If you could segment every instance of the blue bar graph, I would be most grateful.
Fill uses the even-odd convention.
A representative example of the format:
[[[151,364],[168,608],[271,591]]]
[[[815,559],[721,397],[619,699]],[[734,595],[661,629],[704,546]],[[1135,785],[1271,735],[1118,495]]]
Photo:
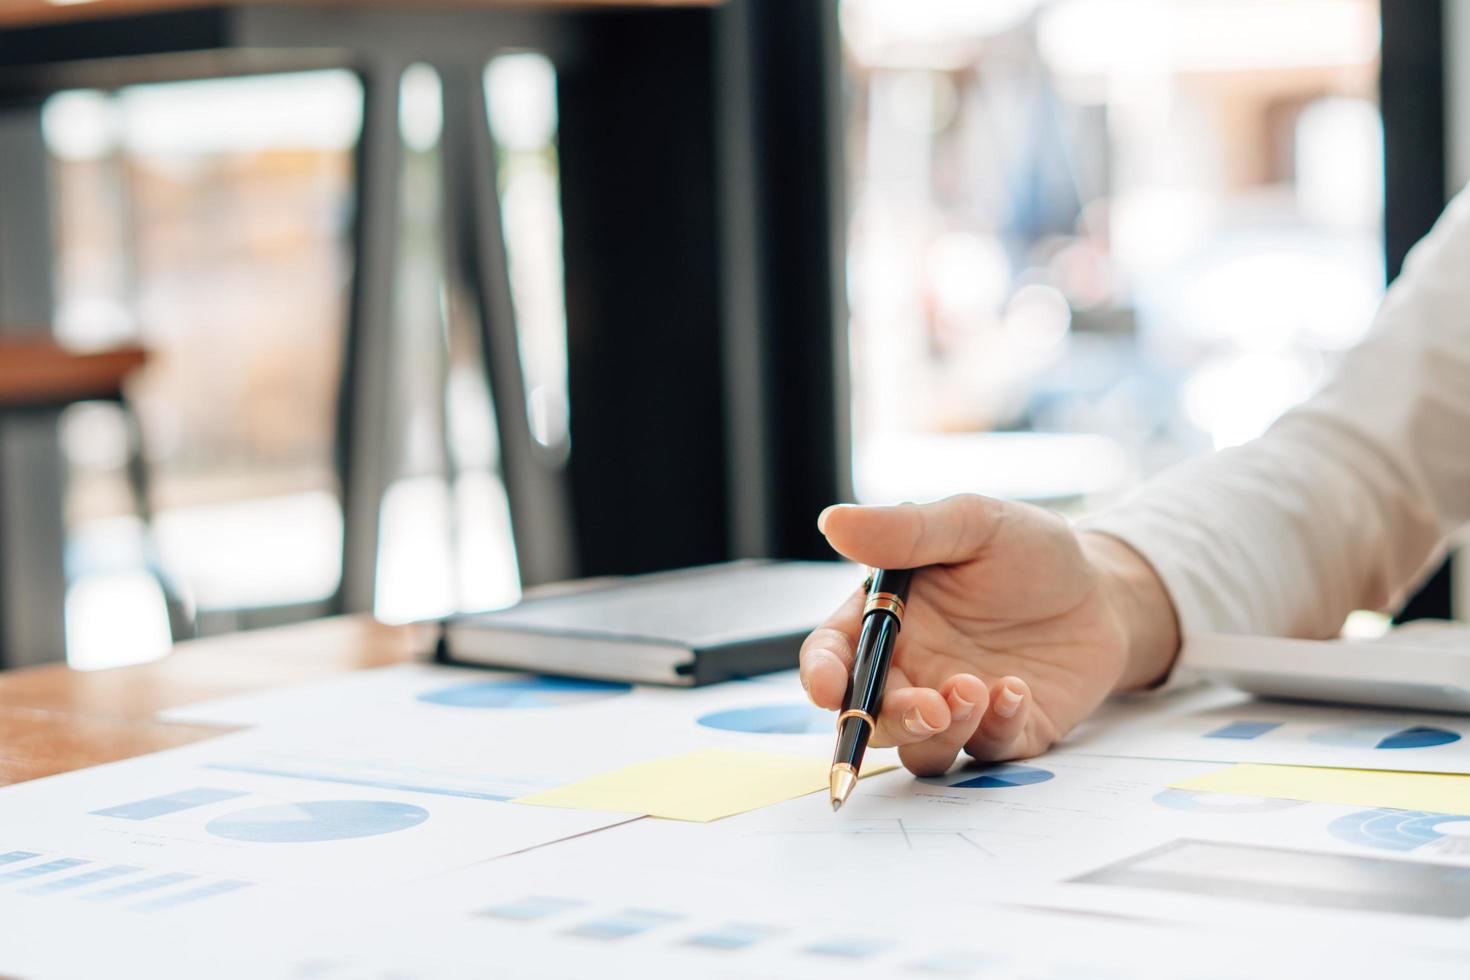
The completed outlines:
[[[184,873],[169,873],[123,884],[84,896],[91,901],[109,901],[122,899],[195,879],[196,875]]]
[[[26,893],[40,895],[52,894],[92,885],[115,878],[144,870],[134,866],[116,865],[41,883],[25,889]]]
[[[236,880],[225,880],[151,900],[138,906],[142,910],[153,911],[172,907],[206,899],[252,887],[252,882]]]
[[[0,853],[0,865],[8,864],[31,859],[41,856],[39,852],[21,851],[9,851],[11,852]]]
[[[114,806],[90,812],[94,815],[141,821],[244,796],[244,792],[203,787],[196,787],[165,795]]]
[[[889,947],[891,943],[853,936],[835,938],[815,943],[804,948],[804,952],[819,956],[843,959],[864,959],[881,952]]]
[[[86,859],[63,858],[0,873],[0,883],[18,880],[23,880],[72,869],[89,863]]]
[[[1251,740],[1280,727],[1282,723],[1278,722],[1246,721],[1242,720],[1232,722],[1205,735],[1206,738],[1241,740]]]
[[[615,914],[582,923],[565,931],[569,935],[602,941],[616,941],[640,934],[655,928],[682,919],[680,915],[664,911],[632,908],[623,910]]]
[[[692,934],[683,941],[683,945],[715,950],[740,950],[782,933],[779,927],[761,924],[734,922],[728,922]]]
[[[990,974],[993,968],[998,966],[998,960],[982,952],[971,950],[950,950],[937,953],[922,960],[910,964],[909,969],[916,973],[952,977],[970,977]]]
[[[534,895],[483,910],[480,915],[520,922],[529,922],[549,917],[585,905],[586,901],[560,897]]]

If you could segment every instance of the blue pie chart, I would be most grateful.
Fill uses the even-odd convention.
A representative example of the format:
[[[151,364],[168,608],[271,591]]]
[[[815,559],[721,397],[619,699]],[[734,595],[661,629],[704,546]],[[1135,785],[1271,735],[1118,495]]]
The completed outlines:
[[[206,825],[206,830],[214,836],[230,840],[254,843],[301,843],[343,840],[381,835],[409,829],[428,820],[429,812],[418,806],[387,801],[330,800],[266,806],[243,810],[217,817]]]
[[[1348,842],[1378,849],[1405,852],[1448,836],[1446,825],[1470,821],[1470,816],[1455,815],[1422,811],[1410,811],[1385,808],[1375,808],[1346,815],[1333,821],[1328,828],[1333,835]]]
[[[802,702],[791,702],[720,710],[701,715],[696,722],[703,727],[724,731],[755,734],[804,734],[819,733],[832,735],[835,731],[835,714]]]
[[[966,789],[1014,788],[1046,782],[1054,778],[1054,772],[1035,767],[1011,763],[1004,763],[977,769],[968,767],[956,773],[943,777],[922,780],[934,784]]]
[[[455,685],[417,695],[419,701],[433,705],[472,709],[540,709],[607,699],[628,693],[632,689],[630,684],[575,678],[543,676],[503,679]]]
[[[1428,726],[1414,726],[1402,728],[1380,724],[1359,724],[1333,727],[1309,734],[1308,739],[1316,743],[1343,747],[1394,750],[1429,748],[1453,743],[1462,739],[1459,733],[1445,729]]]

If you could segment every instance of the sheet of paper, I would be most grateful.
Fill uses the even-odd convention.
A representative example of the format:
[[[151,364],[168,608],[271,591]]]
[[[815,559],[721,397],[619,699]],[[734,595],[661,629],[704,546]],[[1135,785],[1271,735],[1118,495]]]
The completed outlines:
[[[1055,754],[1023,763],[965,768],[922,781],[900,770],[866,779],[839,814],[817,793],[710,823],[636,820],[481,863],[474,824],[456,824],[442,851],[410,840],[411,828],[334,843],[364,847],[339,856],[360,866],[342,870],[320,853],[335,842],[216,840],[233,851],[226,864],[198,859],[215,820],[238,837],[299,833],[301,820],[241,819],[239,811],[354,792],[353,786],[274,777],[252,785],[262,798],[206,801],[198,788],[240,790],[243,785],[137,780],[138,773],[27,817],[0,792],[0,877],[0,920],[6,923],[0,974],[92,976],[107,973],[107,961],[147,963],[150,976],[358,978],[392,973],[424,979],[486,975],[586,976],[595,974],[879,977],[916,973],[967,976],[1067,976],[1102,972],[1131,977],[1213,976],[1314,974],[1376,978],[1387,961],[1416,977],[1463,976],[1464,921],[1433,912],[1460,892],[1403,889],[1359,869],[1470,867],[1454,817],[1430,815],[1380,828],[1381,810],[1168,788],[1214,768],[1211,764]],[[1181,841],[1247,845],[1261,858],[1242,873],[1272,873],[1273,888],[1297,905],[1182,892],[1198,879],[1214,888],[1233,864],[1211,860],[1207,849],[1185,867],[1155,866],[1160,850]],[[402,799],[441,816],[440,802],[483,814],[512,810],[542,819],[583,813],[359,787],[372,799]],[[1358,904],[1426,899],[1410,911],[1320,906],[1338,891],[1309,888],[1322,854],[1345,859],[1332,883],[1352,881]],[[157,907],[146,892],[99,899],[112,886],[150,882],[186,856],[202,880],[159,887]],[[91,827],[58,826],[59,847],[26,847],[10,830],[45,836],[35,825],[57,823],[85,805]],[[86,875],[144,863],[143,854],[156,855],[148,870],[44,892]],[[996,906],[1016,902],[1103,913],[1086,917]],[[861,868],[858,905],[833,900],[851,887],[842,868]],[[208,752],[191,774],[235,778]],[[482,745],[487,765],[520,751],[513,742]],[[352,882],[322,901],[306,883],[324,879]],[[254,941],[210,971],[209,958],[234,949],[245,928]],[[208,892],[220,878],[254,881],[249,888]],[[133,837],[150,834],[123,856],[109,836]],[[217,747],[258,737],[249,733],[218,740]]]
[[[791,674],[690,691],[563,683],[537,677],[414,665],[373,672],[231,706],[212,720],[264,719],[256,730],[136,762],[0,792],[0,919],[26,939],[0,945],[0,972],[96,974],[80,965],[92,951],[68,947],[75,963],[45,956],[81,923],[89,935],[153,936],[152,947],[119,939],[111,951],[178,947],[181,976],[193,974],[245,924],[274,944],[249,950],[247,976],[355,977],[391,969],[424,978],[500,973],[576,977],[600,973],[890,976],[910,970],[957,975],[1069,975],[1106,967],[1121,976],[1175,976],[1184,961],[1200,976],[1290,972],[1283,964],[1344,977],[1377,975],[1388,960],[1420,977],[1463,975],[1462,889],[1417,887],[1434,874],[1470,868],[1470,818],[1446,811],[1290,800],[1268,793],[1178,787],[1254,751],[1260,763],[1314,751],[1356,768],[1426,767],[1425,758],[1453,768],[1470,722],[1251,702],[1236,693],[1211,689],[1114,704],[1070,741],[1079,751],[919,780],[900,770],[871,777],[837,815],[819,791],[709,823],[632,820],[624,815],[503,803],[678,753],[774,754],[808,760],[823,787],[834,717],[809,706]],[[862,909],[832,900],[840,868],[861,868]],[[997,909],[998,901],[1106,913],[1107,919]],[[1121,914],[1191,925],[1187,932],[1119,920]],[[1388,922],[1395,946],[1361,949]],[[330,903],[291,898],[334,888]]]
[[[1177,789],[1373,807],[1384,807],[1410,811],[1430,811],[1442,814],[1470,816],[1470,776],[1445,774],[1241,764],[1172,784]]]
[[[231,754],[217,764],[240,771],[372,787],[386,786],[451,796],[506,801],[587,779],[620,768],[677,753],[710,749],[772,753],[829,761],[835,737],[835,713],[812,707],[794,674],[688,690],[588,685],[528,676],[419,667],[319,692],[284,718],[231,737]],[[869,752],[870,767],[892,763],[897,753],[890,749]]]
[[[404,892],[364,895],[329,908],[286,900],[277,907],[254,909],[248,919],[117,919],[83,907],[71,917],[39,917],[0,897],[7,941],[0,945],[0,971],[36,977],[146,976],[163,980],[302,980],[360,980],[389,977],[411,980],[468,980],[473,977],[530,976],[550,980],[596,976],[886,978],[905,976],[971,977],[998,980],[1043,977],[1124,977],[1153,980],[1315,976],[1380,980],[1384,963],[1417,980],[1463,977],[1463,960],[1387,943],[1385,935],[1343,933],[1328,944],[1282,930],[1184,929],[1141,920],[981,905],[858,906],[820,898],[738,890],[733,895],[679,875],[592,886],[569,894],[546,888],[549,874],[566,868],[540,864],[512,870],[498,861],[472,877]]]
[[[1464,962],[1386,944],[1383,937],[1342,934],[1328,946],[1289,934],[1175,929],[1146,921],[980,905],[895,905],[876,896],[871,904],[834,899],[835,881],[822,896],[803,895],[799,902],[775,889],[730,895],[679,874],[560,894],[541,885],[547,878],[518,871],[497,882],[484,875],[475,914],[440,914],[411,934],[401,928],[376,929],[368,940],[341,944],[358,967],[389,965],[416,976],[432,950],[451,952],[464,970],[560,977],[592,976],[890,978],[904,975],[1012,979],[1047,977],[1193,978],[1326,976],[1380,980],[1384,961],[1408,977],[1461,979]]]
[[[418,709],[433,714],[434,701],[420,700],[420,696],[457,685],[525,677],[521,674],[423,663],[411,663],[358,671],[314,682],[213,699],[161,711],[156,717],[171,723],[247,727],[273,723],[294,722],[312,714],[355,717],[374,712],[413,712]]]
[[[1461,977],[1464,956],[1402,942],[1460,933],[1454,924],[1427,931],[1400,916],[1366,929],[1358,919],[1341,926],[1326,916],[1302,934],[1277,911],[1249,932],[1228,925],[1186,928],[1112,914],[1079,916],[997,905],[1017,895],[1016,878],[994,875],[992,859],[977,849],[927,848],[917,831],[910,851],[900,837],[853,836],[838,867],[862,868],[860,884],[829,862],[820,877],[807,877],[791,864],[812,838],[794,828],[788,837],[760,836],[735,829],[746,822],[779,826],[778,810],[798,817],[820,800],[806,798],[712,824],[642,821],[442,876],[400,897],[416,911],[404,919],[391,904],[341,946],[348,963],[423,975],[431,962],[450,975],[483,972],[553,976],[588,975],[874,977],[921,975],[1000,978],[1089,976],[1214,978],[1242,976],[1381,977],[1384,956],[1414,977]],[[1076,852],[1107,852],[1110,842],[1073,831]],[[1130,777],[1161,766],[1135,763],[1124,770]],[[1057,873],[1056,866],[1033,870],[1034,881]],[[986,787],[981,795],[1005,795],[1010,788]],[[893,862],[869,860],[884,851],[896,857]],[[896,772],[873,781],[903,782]],[[1013,791],[1039,792],[1037,783]]]
[[[1470,773],[1470,716],[1432,715],[1256,700],[1226,690],[1206,688],[1152,708],[1142,705],[1114,716],[1104,724],[1087,725],[1064,742],[1065,751],[1089,755],[1416,772]]]
[[[821,758],[725,749],[710,749],[638,763],[558,788],[522,797],[514,802],[547,807],[616,811],[687,821],[707,822],[827,789],[829,781],[829,762]],[[891,762],[865,767],[864,777],[895,768]]]
[[[329,889],[404,882],[626,821],[627,814],[539,810],[502,803],[334,781],[279,777],[218,767],[219,760],[230,757],[232,736],[183,748],[9,787],[0,794],[0,880],[42,885],[80,875],[102,874],[66,890],[69,896],[116,903],[122,909],[159,902],[214,902],[230,894],[272,885]]]
[[[428,664],[402,664],[349,673],[329,680],[200,702],[159,712],[158,720],[176,723],[247,727],[269,724],[294,724],[306,719],[326,719],[334,723],[397,717],[411,723],[435,723],[452,717],[469,718],[500,711],[536,715],[552,708],[585,712],[594,704],[621,712],[646,701],[703,704],[716,692],[747,690],[778,692],[805,700],[796,671],[782,671],[733,682],[694,689],[539,677],[528,673]]]

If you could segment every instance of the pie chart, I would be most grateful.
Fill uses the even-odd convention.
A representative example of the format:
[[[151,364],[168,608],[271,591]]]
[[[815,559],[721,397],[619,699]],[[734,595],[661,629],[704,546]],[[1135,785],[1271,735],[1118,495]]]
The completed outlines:
[[[1401,727],[1381,724],[1359,724],[1333,727],[1309,734],[1307,738],[1316,743],[1344,747],[1395,750],[1428,748],[1451,744],[1462,739],[1459,733],[1447,729],[1428,726]]]
[[[703,727],[724,731],[757,734],[802,734],[819,733],[831,735],[835,733],[835,714],[803,702],[790,702],[720,710],[701,715],[696,722]]]
[[[420,694],[417,699],[422,702],[440,706],[473,709],[540,709],[601,700],[626,694],[632,689],[630,684],[575,678],[541,676],[503,679],[456,685]]]
[[[214,836],[230,840],[254,843],[303,843],[353,839],[396,832],[414,827],[428,819],[430,813],[421,807],[396,802],[364,800],[329,800],[266,806],[238,811],[215,818],[206,825],[206,830]]]
[[[1328,829],[1334,836],[1351,843],[1386,850],[1405,852],[1448,836],[1464,836],[1470,833],[1470,816],[1464,816],[1421,811],[1412,811],[1384,808],[1376,808],[1346,815],[1333,821]]]
[[[1176,789],[1165,789],[1154,796],[1154,802],[1167,808],[1194,812],[1225,814],[1267,813],[1300,806],[1302,801],[1219,793],[1194,792]]]
[[[926,779],[922,781],[954,788],[971,789],[1013,788],[1046,782],[1054,778],[1054,773],[1044,769],[1020,764],[1006,763],[978,769],[968,767],[956,773],[935,779]]]

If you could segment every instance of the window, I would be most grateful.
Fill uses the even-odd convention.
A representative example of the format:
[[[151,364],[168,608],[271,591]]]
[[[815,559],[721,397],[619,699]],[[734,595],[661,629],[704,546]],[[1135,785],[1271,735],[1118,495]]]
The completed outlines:
[[[1141,478],[1187,455],[1248,440],[1312,390],[1335,354],[1362,336],[1383,293],[1381,127],[1376,103],[1378,6],[1365,0],[1014,0],[1003,2],[844,0],[841,12],[848,86],[849,243],[855,482],[860,500],[928,499],[964,489],[1078,509],[1102,503]]]

